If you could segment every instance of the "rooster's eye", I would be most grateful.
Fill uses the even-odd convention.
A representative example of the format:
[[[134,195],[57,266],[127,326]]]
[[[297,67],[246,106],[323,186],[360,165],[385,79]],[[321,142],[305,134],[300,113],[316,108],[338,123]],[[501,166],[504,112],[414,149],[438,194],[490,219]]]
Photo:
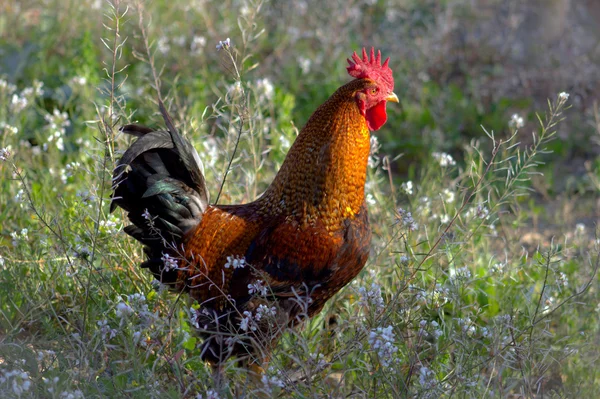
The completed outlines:
[[[374,95],[377,94],[377,90],[378,89],[374,88],[370,90],[370,94]]]

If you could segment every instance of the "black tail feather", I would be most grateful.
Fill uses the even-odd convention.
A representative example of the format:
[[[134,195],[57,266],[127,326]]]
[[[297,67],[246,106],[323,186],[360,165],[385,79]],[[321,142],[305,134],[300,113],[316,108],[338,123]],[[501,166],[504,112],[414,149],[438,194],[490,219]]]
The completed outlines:
[[[153,130],[143,126],[132,124],[121,127],[122,132],[138,137],[130,146],[119,161],[113,173],[113,194],[110,208],[111,212],[118,206],[126,210],[132,225],[126,227],[125,232],[143,244],[148,258],[142,267],[148,267],[161,282],[174,283],[177,277],[175,270],[166,270],[163,260],[165,253],[175,257],[175,248],[180,248],[181,240],[200,222],[209,200],[209,196],[204,177],[202,164],[198,155],[191,143],[178,133],[162,102],[159,99],[159,107],[168,130]]]

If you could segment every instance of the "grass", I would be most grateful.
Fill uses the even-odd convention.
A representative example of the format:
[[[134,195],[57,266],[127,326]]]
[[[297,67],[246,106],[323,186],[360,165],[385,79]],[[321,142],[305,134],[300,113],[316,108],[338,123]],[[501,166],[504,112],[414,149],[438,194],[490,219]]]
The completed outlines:
[[[590,203],[598,192],[598,158],[587,161],[585,176],[572,182],[554,170],[568,155],[549,151],[566,147],[561,129],[574,129],[567,121],[584,118],[566,94],[552,95],[547,106],[532,110],[537,103],[529,98],[499,98],[483,107],[475,76],[468,83],[448,85],[418,76],[423,59],[385,35],[393,27],[397,33],[432,32],[441,4],[354,2],[315,11],[307,1],[289,7],[260,1],[186,2],[47,2],[1,5],[0,124],[0,396],[57,398],[100,397],[400,397],[593,397],[600,383],[595,367],[598,357],[598,288],[599,244]],[[117,127],[130,121],[160,126],[155,99],[164,97],[180,129],[195,144],[203,161],[212,197],[222,203],[250,202],[268,186],[299,129],[314,109],[347,79],[341,64],[360,44],[374,41],[389,55],[402,97],[402,110],[390,108],[387,125],[374,136],[366,190],[373,233],[372,254],[363,272],[327,304],[323,312],[300,329],[286,332],[273,352],[273,359],[263,381],[257,385],[233,362],[228,363],[222,381],[215,381],[202,361],[190,318],[190,303],[156,284],[138,265],[144,257],[139,245],[123,233],[125,214],[108,212],[112,168],[127,143]],[[514,112],[525,116],[524,127],[508,124]],[[552,179],[564,179],[571,190],[557,190]],[[233,44],[228,50],[214,48],[229,35]],[[391,24],[390,10],[397,10],[402,17]]]

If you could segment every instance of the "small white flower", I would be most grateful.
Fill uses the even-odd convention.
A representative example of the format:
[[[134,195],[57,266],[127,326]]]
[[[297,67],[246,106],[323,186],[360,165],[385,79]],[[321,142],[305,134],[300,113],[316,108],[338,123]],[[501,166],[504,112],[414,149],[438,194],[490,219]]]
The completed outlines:
[[[256,310],[255,321],[259,321],[264,318],[267,319],[275,317],[277,309],[274,306],[269,308],[268,306],[261,304]]]
[[[248,294],[252,294],[256,293],[262,296],[266,296],[268,292],[268,288],[263,284],[265,283],[261,280],[256,280],[256,282],[249,284],[248,285]]]
[[[118,318],[122,319],[127,317],[133,313],[133,309],[127,304],[124,302],[119,302],[116,307],[115,313]]]
[[[297,61],[299,65],[303,75],[305,75],[309,73],[311,69],[311,67],[312,61],[308,58],[301,56],[297,58]]]
[[[438,162],[441,167],[453,166],[457,164],[451,155],[443,152],[433,152],[432,155],[434,159]]]
[[[494,264],[491,269],[492,272],[497,274],[501,274],[503,273],[507,263],[501,262]]]
[[[448,189],[444,189],[441,195],[445,203],[453,203],[455,199],[455,193],[452,191]]]
[[[252,313],[248,311],[244,311],[242,316],[244,316],[240,322],[240,329],[246,332],[249,330],[254,331],[257,329],[256,324],[253,319]]]
[[[513,114],[509,122],[509,126],[516,129],[522,128],[525,125],[524,120],[521,116],[517,114]]]
[[[10,125],[3,121],[0,121],[0,131],[2,131],[10,133],[14,135],[15,135],[18,133],[19,129],[15,126]]]
[[[371,193],[368,193],[365,198],[366,202],[370,205],[376,205],[377,202],[376,201],[374,197]]]
[[[245,258],[246,257],[234,255],[236,256],[227,256],[227,259],[225,264],[224,265],[225,268],[228,268],[233,267],[233,269],[240,269],[246,267],[246,262]]]
[[[0,149],[0,161],[5,161],[10,158],[11,153],[10,151],[10,147],[7,147]]]
[[[275,91],[274,86],[271,81],[267,78],[263,78],[256,81],[256,90],[259,95],[259,100],[265,100],[269,101],[273,99]]]
[[[570,93],[565,92],[561,92],[558,96],[561,101],[566,101],[568,100],[570,95],[568,94]]]
[[[164,255],[160,258],[163,262],[163,271],[167,272],[171,270],[174,270],[178,268],[178,265],[177,260],[168,254],[162,254]]]
[[[567,275],[563,272],[559,272],[557,279],[557,285],[562,288],[564,288],[568,286],[568,279]]]
[[[401,184],[401,189],[408,195],[412,195],[413,193],[413,185],[412,181],[408,181]]]
[[[71,83],[75,85],[77,85],[84,86],[87,82],[87,78],[83,76],[76,76],[71,79]]]
[[[207,41],[205,37],[203,36],[194,36],[191,43],[190,48],[191,52],[195,54],[200,54],[205,46]]]
[[[397,213],[397,223],[402,223],[403,226],[408,228],[409,231],[414,231],[418,229],[418,225],[414,219],[413,218],[411,212],[409,212],[401,208],[398,208]]]
[[[158,39],[157,43],[157,47],[158,49],[161,53],[166,55],[170,50],[169,40],[167,36],[163,36]]]
[[[381,327],[371,330],[368,339],[369,344],[373,350],[377,352],[379,360],[384,367],[388,367],[394,360],[393,356],[399,350],[394,344],[395,336],[392,325],[385,328]]]
[[[382,297],[381,288],[378,284],[372,282],[370,289],[366,289],[365,287],[361,287],[358,289],[359,295],[361,296],[360,305],[367,307],[372,307],[378,312],[382,310],[385,306],[384,301]]]
[[[143,218],[147,220],[152,220],[152,218],[147,208],[146,208],[142,214]]]
[[[227,39],[223,41],[219,41],[219,44],[216,45],[216,49],[219,50],[224,49],[228,49],[231,45],[231,43],[230,38],[227,38]]]
[[[437,384],[436,378],[435,375],[432,370],[424,366],[422,366],[419,371],[419,383],[422,387],[426,389],[430,389],[434,388]]]

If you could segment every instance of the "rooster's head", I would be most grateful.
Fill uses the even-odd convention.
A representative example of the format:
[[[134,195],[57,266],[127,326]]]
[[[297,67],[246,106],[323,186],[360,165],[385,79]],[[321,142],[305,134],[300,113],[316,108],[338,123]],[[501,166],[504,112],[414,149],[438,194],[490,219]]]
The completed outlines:
[[[362,59],[354,52],[352,59],[348,59],[349,66],[347,68],[349,74],[356,79],[364,79],[365,83],[364,87],[355,93],[356,102],[361,114],[365,117],[369,130],[374,131],[379,129],[387,121],[386,106],[387,101],[398,102],[398,97],[393,93],[394,81],[391,70],[388,65],[389,57],[381,65],[381,53],[379,50],[376,55],[373,47],[368,57],[367,52],[363,47],[362,54]]]

